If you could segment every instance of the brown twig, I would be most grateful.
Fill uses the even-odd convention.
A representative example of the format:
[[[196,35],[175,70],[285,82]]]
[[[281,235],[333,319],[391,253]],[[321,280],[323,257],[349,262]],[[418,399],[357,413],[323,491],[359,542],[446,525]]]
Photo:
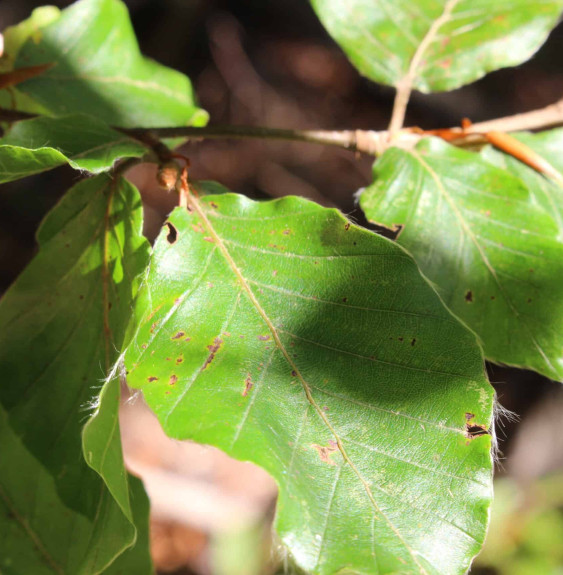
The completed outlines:
[[[154,148],[159,138],[168,138],[179,137],[193,140],[216,139],[260,139],[305,142],[338,147],[375,156],[380,155],[388,145],[389,131],[355,130],[334,131],[316,130],[293,130],[248,126],[211,126],[202,128],[188,127],[140,128],[115,128],[118,130],[146,144],[162,160],[162,151]],[[480,145],[486,142],[485,133],[492,131],[511,132],[523,130],[535,131],[554,127],[563,126],[563,99],[542,109],[474,124],[464,128],[455,127],[444,131],[450,133],[451,144],[461,147]],[[393,141],[393,145],[407,148],[413,146],[428,133],[412,128],[405,128],[398,132]],[[0,108],[0,121],[11,122],[36,118],[36,115]]]

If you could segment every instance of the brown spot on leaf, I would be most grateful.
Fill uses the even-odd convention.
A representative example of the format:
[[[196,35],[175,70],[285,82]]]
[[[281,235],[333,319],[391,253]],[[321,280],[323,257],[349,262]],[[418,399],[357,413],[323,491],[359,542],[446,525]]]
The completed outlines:
[[[342,302],[346,303],[348,300],[348,298],[347,297],[343,297],[342,300]]]
[[[218,209],[219,206],[214,202],[210,202],[210,206],[215,209]]]
[[[211,237],[210,236],[206,236],[205,238],[204,236],[204,241],[210,242],[211,243],[215,243],[215,240]]]
[[[156,321],[151,325],[150,329],[150,333],[153,333],[159,322],[159,320]]]
[[[223,342],[220,338],[216,337],[213,344],[206,346],[210,353],[203,366],[201,371],[205,370],[215,357],[216,354],[219,350]]]
[[[402,343],[404,340],[404,338],[400,336],[401,337],[396,338],[398,339],[398,341]]]
[[[178,232],[175,226],[173,226],[170,222],[166,222],[165,225],[168,229],[168,233],[166,239],[169,244],[173,244],[177,241],[178,233]]]
[[[337,465],[331,458],[331,454],[338,450],[337,444],[333,441],[329,441],[329,446],[324,446],[316,444],[312,444],[312,447],[318,451],[321,461],[330,465]]]
[[[468,290],[465,295],[464,298],[467,303],[472,303],[473,301],[473,294],[471,290]]]
[[[412,338],[410,344],[410,345],[414,347],[416,343],[416,338]]]
[[[530,298],[528,298],[527,301],[528,304],[532,302],[532,299]]]
[[[243,392],[242,393],[243,397],[246,397],[252,388],[254,384],[251,378],[251,374],[248,374],[245,380],[245,388]]]
[[[496,299],[494,295],[492,296],[490,296],[491,301],[492,300],[495,300]]]
[[[292,370],[291,373],[292,377],[297,377],[297,372],[294,370]]]
[[[185,334],[186,333],[182,331],[178,331],[175,335],[170,338],[173,340],[177,340],[182,338]]]
[[[158,381],[158,377],[153,376],[149,376],[147,379],[148,382],[151,382]]]
[[[259,335],[258,338],[258,340],[262,341],[266,341],[270,340],[270,335]]]
[[[169,379],[169,385],[174,385],[177,383],[178,379],[177,375],[173,374],[172,374]]]
[[[177,365],[182,363],[184,360],[183,355],[181,355],[177,357],[175,362]]]
[[[288,235],[292,232],[291,231],[290,229],[286,229],[281,233],[284,235]]]
[[[348,231],[350,228],[351,224],[349,222],[347,223],[346,223],[344,227],[345,231]]]

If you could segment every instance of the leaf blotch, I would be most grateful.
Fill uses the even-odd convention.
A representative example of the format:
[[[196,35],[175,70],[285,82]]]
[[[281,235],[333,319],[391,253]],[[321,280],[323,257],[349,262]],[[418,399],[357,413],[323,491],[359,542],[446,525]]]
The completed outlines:
[[[324,446],[316,444],[312,444],[312,448],[316,449],[322,462],[331,465],[337,465],[331,458],[331,454],[338,450],[338,447],[335,441],[330,440],[328,446]]]
[[[168,233],[166,237],[167,242],[172,245],[173,244],[177,241],[178,233],[176,227],[169,222],[164,223],[168,229]]]
[[[220,338],[216,337],[213,344],[206,346],[210,353],[205,362],[202,368],[202,371],[206,369],[211,363],[215,357],[216,354],[219,350],[223,342]]]
[[[251,390],[254,384],[251,378],[251,374],[248,374],[245,380],[245,387],[243,392],[242,393],[242,397],[246,397]]]

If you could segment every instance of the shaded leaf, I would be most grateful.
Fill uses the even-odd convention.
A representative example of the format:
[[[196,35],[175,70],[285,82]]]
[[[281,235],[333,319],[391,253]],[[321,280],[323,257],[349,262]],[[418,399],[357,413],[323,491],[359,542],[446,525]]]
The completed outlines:
[[[17,91],[28,96],[55,115],[86,111],[111,125],[125,127],[137,126],[150,127],[170,125],[203,125],[207,120],[207,114],[195,105],[191,84],[186,76],[142,56],[140,52],[125,4],[118,0],[80,0],[62,12],[57,20],[40,29],[39,38],[29,39],[19,51],[15,63],[16,68],[47,63],[55,63],[54,67],[40,76],[18,85]]]
[[[561,230],[552,215],[520,179],[473,154],[453,147],[437,139],[422,140],[414,151],[389,149],[374,166],[375,182],[361,195],[360,204],[369,219],[387,226],[400,225],[404,227],[397,241],[411,251],[424,274],[436,284],[447,306],[473,329],[482,340],[486,357],[495,362],[530,368],[556,379],[563,379],[563,349],[560,332],[563,304],[560,292],[563,279],[563,246],[559,240]]]
[[[0,141],[0,183],[17,179],[51,169],[66,163],[77,169],[96,173],[109,169],[118,159],[130,157],[141,157],[147,150],[142,144],[112,129],[93,117],[81,114],[76,114],[57,118],[37,118],[15,123]]]
[[[450,90],[474,81],[494,70],[519,64],[529,59],[541,45],[557,22],[563,6],[563,0],[532,2],[528,0],[506,0],[491,2],[486,0],[317,0],[310,1],[324,25],[361,73],[377,82],[394,86],[407,82],[417,89],[426,92]]]
[[[38,233],[40,252],[0,301],[0,362],[3,378],[0,395],[3,410],[1,464],[2,500],[11,512],[0,515],[0,531],[9,535],[0,538],[0,568],[19,574],[51,572],[55,573],[90,574],[102,572],[115,558],[134,543],[137,536],[128,483],[120,455],[117,382],[105,395],[96,416],[85,433],[84,447],[93,470],[82,458],[81,428],[86,415],[84,411],[95,400],[98,388],[117,356],[117,349],[122,345],[139,274],[146,263],[147,245],[141,234],[141,205],[137,191],[122,179],[104,174],[77,184],[45,219]],[[136,484],[136,500],[141,515],[146,504]],[[44,571],[47,554],[53,559],[50,571]]]
[[[236,458],[255,462],[273,475],[280,489],[276,529],[302,569],[326,575],[344,569],[360,573],[464,573],[483,541],[491,492],[490,436],[467,437],[468,420],[486,428],[491,422],[492,391],[484,376],[481,355],[473,335],[447,312],[406,252],[393,243],[351,224],[338,212],[295,197],[260,203],[230,193],[193,200],[191,213],[180,208],[173,212],[156,243],[148,277],[138,300],[139,329],[124,357],[130,385],[141,390],[169,436],[216,445]]]

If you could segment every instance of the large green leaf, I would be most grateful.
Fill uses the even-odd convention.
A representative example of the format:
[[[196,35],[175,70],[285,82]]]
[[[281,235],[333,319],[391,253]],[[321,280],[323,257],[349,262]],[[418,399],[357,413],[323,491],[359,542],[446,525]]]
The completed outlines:
[[[437,139],[426,139],[411,151],[391,148],[374,165],[375,182],[361,195],[360,204],[369,219],[382,224],[404,226],[397,241],[411,251],[424,274],[436,284],[447,306],[473,329],[482,340],[486,357],[496,362],[531,368],[552,378],[563,379],[563,348],[561,334],[563,307],[561,288],[563,277],[563,247],[559,239],[561,230],[557,222],[522,181],[508,172],[492,165],[477,155],[453,147]]]
[[[52,68],[39,76],[18,85],[17,92],[28,96],[54,114],[81,112],[89,113],[112,125],[126,127],[136,126],[201,125],[207,121],[207,114],[195,105],[191,83],[185,75],[143,57],[140,52],[125,4],[118,0],[81,0],[63,11],[58,19],[41,28],[37,37],[30,38],[18,52],[15,64],[16,68],[49,63],[55,64]]]
[[[138,142],[112,129],[93,117],[81,114],[77,114],[56,118],[37,118],[15,123],[0,141],[0,183],[17,179],[51,169],[66,163],[77,169],[96,173],[109,169],[119,159],[129,157],[140,157],[146,152],[146,148]]]
[[[491,494],[490,436],[469,434],[466,426],[491,424],[492,391],[484,376],[481,354],[473,335],[453,318],[420,274],[411,257],[395,244],[350,223],[338,212],[295,197],[260,203],[230,193],[193,200],[191,211],[176,209],[157,240],[146,284],[138,299],[139,328],[125,357],[129,385],[140,389],[170,436],[216,445],[236,458],[256,462],[274,477],[280,489],[276,528],[299,565],[312,573],[327,574],[336,572],[449,574],[465,572],[484,539]]]
[[[493,70],[518,64],[529,59],[545,40],[548,34],[557,22],[563,6],[563,0],[544,0],[537,2],[525,0],[356,0],[310,0],[324,25],[362,74],[375,81],[394,86],[406,83],[423,92],[450,90],[474,81]]]
[[[141,234],[141,207],[138,192],[121,178],[103,174],[77,184],[48,216],[38,232],[40,252],[0,302],[0,363],[3,375],[0,395],[2,407],[1,494],[7,512],[0,515],[0,558],[0,570],[15,574],[44,573],[98,574],[136,541],[135,513],[143,514],[146,504],[136,482],[134,505],[140,509],[131,510],[130,490],[120,455],[117,382],[108,388],[84,436],[84,449],[89,466],[82,456],[81,428],[86,415],[83,409],[94,402],[100,383],[119,354],[139,277],[147,260],[147,245]],[[140,549],[122,560],[135,564],[142,553]],[[137,572],[150,573],[150,564]]]

